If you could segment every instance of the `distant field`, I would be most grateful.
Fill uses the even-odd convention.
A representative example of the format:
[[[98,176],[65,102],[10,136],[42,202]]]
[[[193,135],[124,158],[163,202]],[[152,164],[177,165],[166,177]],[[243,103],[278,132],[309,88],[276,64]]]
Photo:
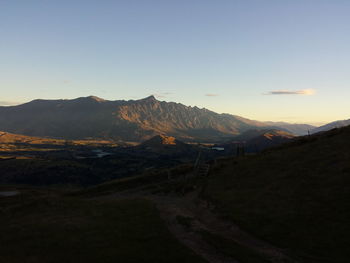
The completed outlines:
[[[33,137],[2,132],[0,132],[0,159],[8,158],[8,156],[12,157],[21,158],[24,156],[28,159],[28,158],[57,155],[57,152],[60,152],[62,158],[62,155],[66,157],[68,152],[75,153],[75,154],[82,151],[89,152],[94,148],[115,147],[119,145],[116,142],[107,140],[86,139],[84,140],[67,140],[47,138]]]
[[[78,140],[68,140],[48,138],[37,137],[21,135],[4,132],[0,132],[0,148],[1,150],[1,145],[11,144],[9,145],[17,144],[22,144],[41,145],[45,144],[56,145],[90,145],[94,146],[103,145],[116,145],[115,141],[105,140],[90,139]]]
[[[154,170],[173,167],[186,163],[193,163],[197,157],[199,150],[195,147],[180,143],[169,148],[165,145],[157,143],[151,147],[138,146],[136,147],[126,147],[126,143],[119,145],[112,141],[94,140],[83,140],[69,141],[63,140],[33,137],[0,132],[0,169],[2,172],[0,175],[0,184],[56,185],[64,185],[89,186],[99,184],[114,179],[119,179],[134,176],[141,175],[150,170]],[[207,150],[203,156],[208,159],[215,157],[217,153]]]
[[[103,263],[112,262],[204,262],[203,260],[177,242],[171,235],[160,218],[158,212],[152,203],[145,200],[113,201],[100,201],[84,200],[77,198],[66,198],[55,191],[32,189],[22,189],[22,196],[0,197],[0,261],[8,263],[54,263],[99,262]],[[11,189],[7,187],[0,187],[0,191]]]

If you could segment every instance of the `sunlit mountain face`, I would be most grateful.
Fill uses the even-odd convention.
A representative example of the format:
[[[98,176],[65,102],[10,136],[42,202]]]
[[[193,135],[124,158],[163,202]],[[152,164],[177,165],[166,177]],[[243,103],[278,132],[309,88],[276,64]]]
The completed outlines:
[[[250,120],[242,117],[228,114],[221,114],[202,108],[186,106],[178,103],[161,101],[152,96],[143,99],[126,101],[122,100],[112,101],[106,100],[93,96],[67,100],[35,100],[25,104],[9,107],[0,107],[0,130],[32,136],[46,136],[66,139],[105,138],[126,141],[134,141],[139,142],[159,134],[171,136],[187,141],[210,141],[215,142],[224,140],[248,130],[261,127],[278,128],[298,135],[307,133],[313,127],[309,125],[295,125],[284,123],[262,122]]]

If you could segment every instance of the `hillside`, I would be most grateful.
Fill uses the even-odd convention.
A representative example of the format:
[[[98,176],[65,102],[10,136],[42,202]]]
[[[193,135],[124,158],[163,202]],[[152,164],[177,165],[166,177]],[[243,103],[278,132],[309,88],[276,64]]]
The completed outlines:
[[[248,130],[240,135],[236,136],[230,141],[226,143],[218,145],[217,146],[225,148],[225,152],[233,154],[237,152],[237,146],[244,147],[244,151],[250,153],[256,153],[268,148],[280,145],[291,141],[297,137],[288,132],[274,129],[256,129],[252,130]]]
[[[247,141],[247,146],[250,147],[254,147],[254,146],[258,148],[257,150],[259,151],[275,146],[283,144],[289,142],[295,138],[295,136],[289,133],[284,131],[274,130],[267,130],[261,134]]]
[[[280,130],[274,129],[252,129],[254,130],[249,130],[233,138],[234,141],[244,141],[248,142],[252,140],[254,140],[260,137],[263,137],[268,139],[273,140],[274,137],[279,137],[289,139],[291,139],[297,137],[288,132]]]
[[[93,146],[114,145],[115,147],[116,143],[113,141],[97,139],[74,140],[69,141],[61,139],[56,139],[40,137],[29,136],[18,134],[16,134],[5,132],[0,131],[0,144],[6,145],[13,144],[25,144],[34,146],[34,145],[38,146],[43,145],[64,145],[68,144],[73,145],[88,145]]]
[[[346,263],[350,256],[348,248],[350,232],[350,206],[350,127],[337,129],[321,134],[308,137],[303,137],[293,142],[255,156],[243,157],[234,161],[228,159],[213,171],[203,195],[214,203],[221,214],[235,222],[244,229],[296,255],[305,262],[321,262]]]
[[[14,134],[6,132],[1,132],[0,130],[0,144],[9,144],[18,143],[37,144],[44,144],[48,143],[53,144],[64,144],[64,140],[44,138],[28,136],[16,134]]]
[[[209,262],[275,263],[319,263],[323,262],[346,263],[350,255],[348,250],[350,211],[349,207],[350,197],[350,126],[315,135],[297,138],[285,144],[256,155],[231,158],[223,158],[210,162],[209,177],[197,176],[191,164],[170,168],[149,170],[135,177],[121,178],[82,190],[61,194],[42,188],[40,194],[32,189],[27,192],[20,187],[1,187],[6,191],[14,190],[24,193],[20,196],[0,198],[1,205],[5,208],[1,241],[6,245],[1,253],[12,262],[21,262],[28,255],[46,261],[54,262],[74,260],[95,261],[98,256],[104,263],[117,259],[126,262],[136,260],[146,262],[202,262],[195,254]],[[148,147],[173,147],[182,143],[171,137],[158,136],[144,143]],[[34,235],[37,244],[45,242],[46,252],[31,245],[25,237],[33,233],[47,233],[43,235]],[[284,135],[281,131],[260,132],[261,136],[268,138],[274,134]],[[17,223],[8,228],[6,224],[10,217]],[[20,253],[7,253],[20,247]],[[83,256],[75,251],[85,251]],[[139,245],[147,242],[146,247]],[[103,249],[100,255],[98,247]],[[175,255],[172,251],[179,250]],[[113,244],[112,248],[106,244]]]
[[[308,124],[294,124],[283,122],[265,122],[266,124],[272,126],[277,127],[298,136],[307,135],[311,130],[315,128],[316,127]]]
[[[324,125],[311,130],[311,133],[314,134],[320,132],[328,131],[335,128],[339,128],[350,125],[350,118],[349,120],[345,120],[335,121]]]
[[[174,137],[162,135],[158,135],[154,137],[153,137],[137,146],[136,149],[159,153],[162,154],[172,154],[176,153],[183,154],[187,154],[190,150],[191,152],[195,152],[199,151],[193,146],[189,144],[184,143],[178,140]]]
[[[84,200],[80,198],[67,197],[64,192],[53,189],[45,189],[18,187],[13,188],[0,185],[0,205],[1,209],[0,224],[0,254],[1,262],[21,263],[26,262],[31,263],[42,262],[59,263],[63,262],[70,263],[80,262],[89,263],[104,262],[102,263],[123,262],[129,263],[136,262],[189,262],[205,263],[200,257],[181,244],[173,237],[160,217],[155,205],[146,199],[122,200]],[[17,196],[5,197],[1,195],[3,190],[17,192]]]
[[[274,124],[269,124],[262,122],[254,121],[237,116],[226,114],[218,114],[209,110],[186,106],[179,103],[159,101],[152,96],[139,100],[121,101],[109,101],[96,97],[91,96],[68,100],[35,100],[18,106],[0,107],[0,130],[26,135],[67,139],[102,138],[124,141],[133,141],[140,142],[160,134],[164,134],[168,136],[173,136],[182,140],[193,141],[221,141],[250,129],[261,127],[275,127]]]

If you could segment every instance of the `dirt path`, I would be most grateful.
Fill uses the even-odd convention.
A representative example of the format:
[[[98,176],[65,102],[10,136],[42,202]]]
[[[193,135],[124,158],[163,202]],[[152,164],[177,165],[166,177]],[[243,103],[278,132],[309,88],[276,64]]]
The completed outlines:
[[[233,223],[225,220],[212,212],[212,207],[206,202],[198,198],[198,192],[193,192],[183,197],[174,195],[160,196],[149,196],[148,198],[155,202],[170,230],[177,239],[184,244],[206,259],[210,262],[238,262],[234,259],[230,259],[205,242],[198,232],[203,230],[234,242],[253,251],[258,254],[263,258],[268,261],[276,263],[296,263],[297,261],[292,259],[284,254],[283,250],[275,247],[268,243],[258,239],[241,229]],[[185,227],[179,223],[177,217],[191,218],[191,227]]]
[[[172,193],[166,194],[152,194],[150,190],[146,190],[142,188],[137,188],[126,191],[116,193],[111,195],[98,197],[99,198],[131,199],[138,198],[145,198],[155,203],[163,219],[171,232],[179,241],[209,262],[214,263],[242,263],[218,250],[218,248],[213,246],[206,241],[201,234],[201,231],[205,231],[235,243],[257,254],[263,259],[268,262],[277,263],[296,263],[299,262],[287,256],[284,251],[266,242],[261,240],[242,230],[232,222],[223,219],[218,215],[213,212],[213,206],[198,197],[200,190],[193,191],[185,195]],[[179,218],[188,219],[185,224],[180,222]]]
[[[152,200],[156,204],[162,218],[166,223],[171,232],[179,241],[209,262],[214,263],[238,263],[238,261],[227,256],[218,251],[217,249],[209,244],[204,240],[199,232],[201,230],[207,230],[207,226],[203,224],[197,219],[195,214],[190,210],[185,201],[178,197],[160,196],[149,196],[146,198]],[[185,226],[179,222],[178,217],[187,218],[191,218],[190,226]]]

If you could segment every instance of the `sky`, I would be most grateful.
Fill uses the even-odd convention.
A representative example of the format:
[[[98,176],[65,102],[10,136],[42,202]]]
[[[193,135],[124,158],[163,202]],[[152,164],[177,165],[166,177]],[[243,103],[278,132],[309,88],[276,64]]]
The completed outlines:
[[[110,100],[129,99],[138,99],[151,95],[160,100],[173,101],[192,106],[204,107],[219,113],[229,113],[256,120],[319,124],[350,117],[350,0],[98,0],[0,0],[0,105],[13,105],[39,98],[48,99],[66,99],[94,95]]]

